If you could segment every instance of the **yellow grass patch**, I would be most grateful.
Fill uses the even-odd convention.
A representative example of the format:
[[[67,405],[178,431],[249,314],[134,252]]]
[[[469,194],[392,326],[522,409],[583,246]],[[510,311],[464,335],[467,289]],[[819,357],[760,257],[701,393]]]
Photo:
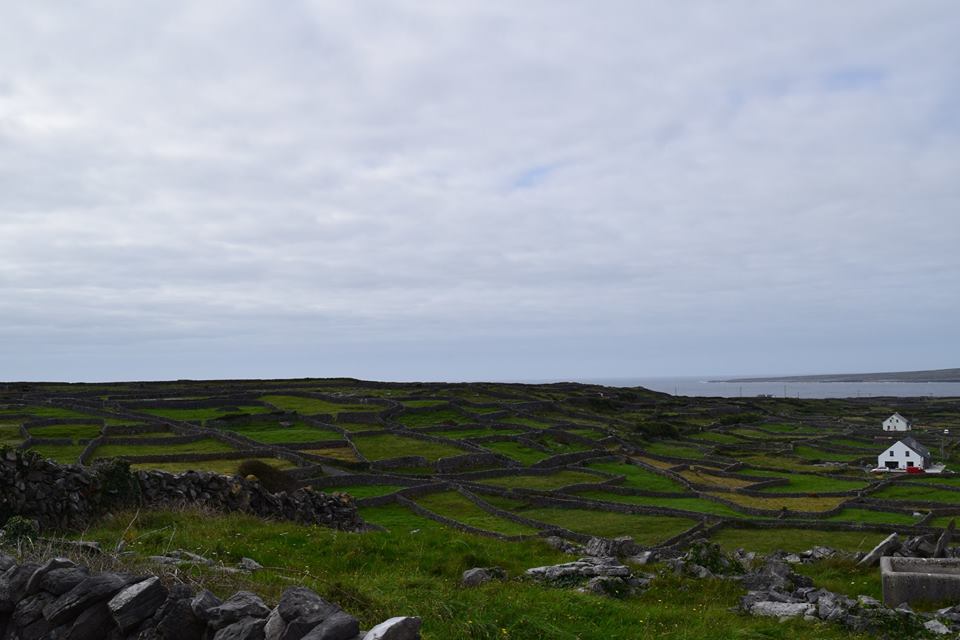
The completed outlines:
[[[843,496],[835,497],[763,497],[731,493],[712,493],[709,495],[728,500],[745,507],[769,510],[779,510],[784,507],[792,511],[818,512],[831,510],[849,499]]]
[[[722,477],[704,473],[694,467],[685,471],[679,473],[679,475],[692,482],[699,485],[724,487],[729,488],[739,488],[749,486],[756,483],[758,481],[749,481],[736,478],[732,478]]]

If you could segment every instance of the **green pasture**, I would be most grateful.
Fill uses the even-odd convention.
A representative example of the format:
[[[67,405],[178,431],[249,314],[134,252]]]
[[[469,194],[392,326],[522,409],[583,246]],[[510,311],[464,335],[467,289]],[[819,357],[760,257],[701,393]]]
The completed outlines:
[[[421,456],[429,460],[433,460],[465,454],[467,451],[451,445],[401,436],[389,433],[379,435],[372,435],[356,436],[351,439],[363,456],[369,460],[378,460],[408,456]]]
[[[258,398],[263,401],[282,411],[296,412],[302,415],[330,414],[334,415],[344,412],[362,412],[371,411],[376,412],[381,411],[385,408],[377,404],[371,404],[352,402],[341,403],[312,398],[296,396],[267,395]]]

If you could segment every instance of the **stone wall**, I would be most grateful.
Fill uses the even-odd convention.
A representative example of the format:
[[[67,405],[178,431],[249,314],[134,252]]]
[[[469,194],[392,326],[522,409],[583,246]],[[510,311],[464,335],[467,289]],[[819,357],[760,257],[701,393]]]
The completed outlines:
[[[243,590],[224,601],[205,590],[197,594],[186,584],[167,585],[158,575],[133,575],[125,573],[96,573],[65,558],[53,558],[43,563],[18,562],[11,556],[0,554],[0,632],[3,638],[31,639],[112,640],[149,638],[159,640],[261,640],[265,638],[323,638],[327,640],[360,640],[366,637],[414,640],[419,638],[420,619],[416,618],[393,618],[375,627],[368,634],[360,630],[359,620],[305,587],[291,586],[283,593],[277,606],[271,609],[259,596]]]
[[[263,517],[330,526],[338,529],[357,530],[365,526],[352,499],[345,495],[331,496],[305,487],[293,493],[269,493],[258,481],[209,473],[189,472],[178,475],[155,471],[130,472],[124,464],[116,462],[88,467],[76,465],[61,465],[36,455],[15,450],[5,450],[0,457],[0,517],[4,521],[11,516],[18,515],[36,520],[42,529],[76,529],[89,525],[95,518],[109,509],[133,505],[156,506],[187,503],[205,506],[220,511],[239,511]]]

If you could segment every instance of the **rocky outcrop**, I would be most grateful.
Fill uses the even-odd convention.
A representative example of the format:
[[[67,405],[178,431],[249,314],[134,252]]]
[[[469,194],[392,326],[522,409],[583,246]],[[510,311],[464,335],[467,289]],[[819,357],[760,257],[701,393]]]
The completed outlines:
[[[574,562],[531,568],[525,572],[526,577],[558,587],[578,586],[580,591],[604,595],[619,596],[637,593],[648,586],[653,576],[652,574],[634,575],[633,571],[613,557],[591,557],[579,558]]]
[[[239,511],[267,518],[289,520],[306,524],[317,524],[345,530],[358,530],[364,526],[352,498],[344,494],[326,494],[307,487],[291,492],[271,493],[255,479],[222,476],[214,473],[190,472],[177,475],[154,471],[131,472],[125,463],[116,460],[96,466],[62,465],[28,452],[7,449],[0,454],[0,514],[17,515],[36,520],[42,529],[74,529],[84,527],[106,510],[127,506],[159,506],[171,504],[194,504],[222,511]]]
[[[960,615],[955,614],[952,609],[944,609],[934,614],[916,613],[906,606],[893,609],[883,607],[876,599],[861,595],[856,599],[821,588],[815,588],[809,578],[794,573],[789,564],[782,559],[783,553],[768,558],[763,566],[743,576],[742,583],[750,591],[740,599],[740,610],[750,615],[774,617],[781,619],[798,617],[811,621],[824,621],[835,622],[852,631],[882,633],[890,637],[924,637],[926,632],[939,633],[960,631]]]
[[[285,591],[276,607],[271,608],[256,594],[242,590],[223,602],[207,590],[195,595],[186,585],[165,586],[158,576],[134,576],[117,573],[92,574],[67,559],[54,558],[41,565],[16,563],[13,558],[0,554],[0,628],[4,638],[86,640],[419,640],[420,618],[402,617],[389,619],[368,632],[361,631],[358,619],[304,587],[291,587]]]

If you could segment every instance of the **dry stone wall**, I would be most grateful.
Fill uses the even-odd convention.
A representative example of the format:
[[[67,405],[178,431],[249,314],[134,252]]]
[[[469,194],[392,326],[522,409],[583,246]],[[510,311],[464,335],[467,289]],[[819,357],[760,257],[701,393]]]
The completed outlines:
[[[221,511],[239,511],[267,518],[289,520],[307,524],[318,524],[346,530],[362,529],[364,524],[352,499],[345,494],[329,495],[306,487],[289,494],[268,492],[256,479],[232,478],[213,473],[189,472],[178,475],[155,471],[132,472],[121,462],[84,467],[77,465],[60,465],[36,455],[15,450],[5,450],[0,457],[0,517],[4,521],[11,516],[18,515],[36,520],[42,529],[73,529],[85,526],[105,510],[135,504],[153,506],[187,503],[201,505]]]

